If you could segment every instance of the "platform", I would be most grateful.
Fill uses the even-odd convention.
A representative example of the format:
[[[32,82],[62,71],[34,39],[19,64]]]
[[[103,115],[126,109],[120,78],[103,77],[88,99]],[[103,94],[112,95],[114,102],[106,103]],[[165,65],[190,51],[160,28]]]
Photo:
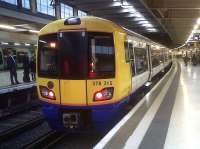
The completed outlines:
[[[113,129],[93,148],[96,149],[104,148],[127,149],[163,149],[185,149],[187,148],[198,149],[200,145],[200,140],[199,142],[200,134],[200,102],[198,94],[199,92],[199,81],[200,67],[198,66],[194,67],[190,65],[186,67],[182,62],[173,65],[173,67],[169,73],[140,101]]]
[[[7,86],[11,86],[10,76],[9,71],[0,71],[0,88],[3,87]],[[18,80],[20,83],[23,83],[23,70],[17,70],[17,74]]]
[[[33,81],[32,81],[28,83],[24,83],[23,80],[23,70],[19,70],[17,71],[18,81],[21,83],[16,85],[11,85],[10,78],[10,76],[9,71],[0,71],[0,94],[9,93],[15,91],[31,88],[35,86],[35,82]],[[30,77],[31,79],[31,76]]]

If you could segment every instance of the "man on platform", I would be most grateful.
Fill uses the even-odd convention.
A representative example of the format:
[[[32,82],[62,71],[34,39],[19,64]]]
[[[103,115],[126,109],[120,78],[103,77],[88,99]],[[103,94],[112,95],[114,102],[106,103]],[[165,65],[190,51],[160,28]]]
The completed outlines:
[[[7,62],[8,68],[10,72],[10,75],[11,85],[14,85],[16,83],[16,84],[20,84],[19,83],[17,79],[16,63],[16,62],[13,56],[12,57],[12,52],[10,49],[8,52]],[[15,82],[14,84],[14,79],[15,81]]]

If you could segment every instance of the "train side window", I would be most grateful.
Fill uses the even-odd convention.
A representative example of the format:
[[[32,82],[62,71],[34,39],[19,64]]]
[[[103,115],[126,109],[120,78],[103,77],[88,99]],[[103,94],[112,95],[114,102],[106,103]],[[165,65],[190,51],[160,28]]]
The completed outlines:
[[[113,35],[110,33],[104,33],[90,32],[88,33],[89,47],[89,77],[92,78],[113,78],[115,75],[115,53]]]
[[[0,65],[4,64],[3,63],[3,56],[1,52],[0,53]]]
[[[134,61],[134,57],[133,48],[133,44],[131,43],[128,44],[129,53],[129,57],[131,61]]]
[[[148,70],[148,65],[147,54],[147,50],[142,48],[134,48],[135,57],[136,69],[136,73],[139,74],[140,74]]]
[[[129,44],[126,40],[124,43],[125,53],[125,59],[127,63],[130,61],[129,50]]]
[[[42,77],[57,78],[59,74],[59,70],[58,55],[58,51],[59,51],[57,47],[56,48],[57,40],[57,34],[50,34],[48,35],[44,35],[39,37],[38,45],[39,43],[38,50],[38,75]],[[53,47],[52,45],[51,43],[53,43]]]
[[[161,61],[161,58],[160,51],[152,50],[152,54],[151,58],[152,60],[152,64],[153,68],[159,65],[160,65]]]
[[[130,42],[127,42],[127,40],[124,44],[125,48],[125,56],[126,62],[130,62],[131,64],[132,76],[136,75],[135,74],[135,67],[134,54],[133,49],[134,51],[133,46],[134,45]]]

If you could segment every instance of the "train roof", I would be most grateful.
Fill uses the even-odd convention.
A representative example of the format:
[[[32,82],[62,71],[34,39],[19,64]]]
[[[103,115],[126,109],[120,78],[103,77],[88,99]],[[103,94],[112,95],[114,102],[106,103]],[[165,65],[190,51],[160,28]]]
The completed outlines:
[[[65,21],[68,19],[62,19],[54,21],[48,24],[40,30],[39,35],[39,36],[42,35],[59,32],[59,31],[70,30],[86,29],[88,31],[105,32],[111,32],[118,31],[123,32],[141,39],[145,40],[154,44],[156,44],[156,43],[145,37],[141,35],[127,29],[113,22],[102,18],[91,16],[82,16],[84,17],[80,17],[80,24],[76,25],[65,25]]]

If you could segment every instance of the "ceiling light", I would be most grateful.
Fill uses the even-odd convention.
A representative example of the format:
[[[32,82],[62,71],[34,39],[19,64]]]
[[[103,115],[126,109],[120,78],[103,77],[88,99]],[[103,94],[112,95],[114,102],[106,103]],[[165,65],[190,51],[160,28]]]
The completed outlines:
[[[148,28],[147,31],[150,32],[158,32],[158,30],[154,28]]]
[[[135,13],[131,13],[127,16],[132,17],[139,18],[143,18],[145,17],[140,14],[142,13],[136,12]]]
[[[25,43],[25,46],[30,46],[30,44],[29,43]]]
[[[29,30],[29,32],[34,33],[39,33],[39,31],[35,30]]]
[[[200,25],[200,18],[197,19],[197,24]]]
[[[138,24],[150,24],[149,21],[145,20],[146,21],[139,21]]]
[[[133,7],[129,8],[128,9],[130,13],[134,13],[138,11]]]
[[[123,5],[120,7],[125,8],[130,9],[128,8],[133,8],[133,6],[129,5]]]
[[[199,27],[200,26],[196,25],[194,26],[194,30],[197,30]]]
[[[134,18],[133,21],[145,21],[147,20],[143,17],[136,17],[138,18]]]
[[[0,24],[0,28],[5,29],[11,30],[15,30],[16,28],[12,26],[3,24]]]
[[[111,6],[122,6],[121,2],[115,2],[111,4],[113,5]]]
[[[126,1],[122,1],[122,5],[125,6],[129,6],[131,4]]]
[[[153,25],[149,23],[147,24],[140,24],[144,27],[151,27],[149,28],[153,27]]]
[[[19,43],[14,43],[15,46],[19,46],[21,44]]]
[[[6,42],[1,42],[2,45],[8,45],[8,43]]]
[[[133,17],[140,18],[144,18],[144,16],[139,12],[134,12],[136,13],[131,13],[130,16]]]

